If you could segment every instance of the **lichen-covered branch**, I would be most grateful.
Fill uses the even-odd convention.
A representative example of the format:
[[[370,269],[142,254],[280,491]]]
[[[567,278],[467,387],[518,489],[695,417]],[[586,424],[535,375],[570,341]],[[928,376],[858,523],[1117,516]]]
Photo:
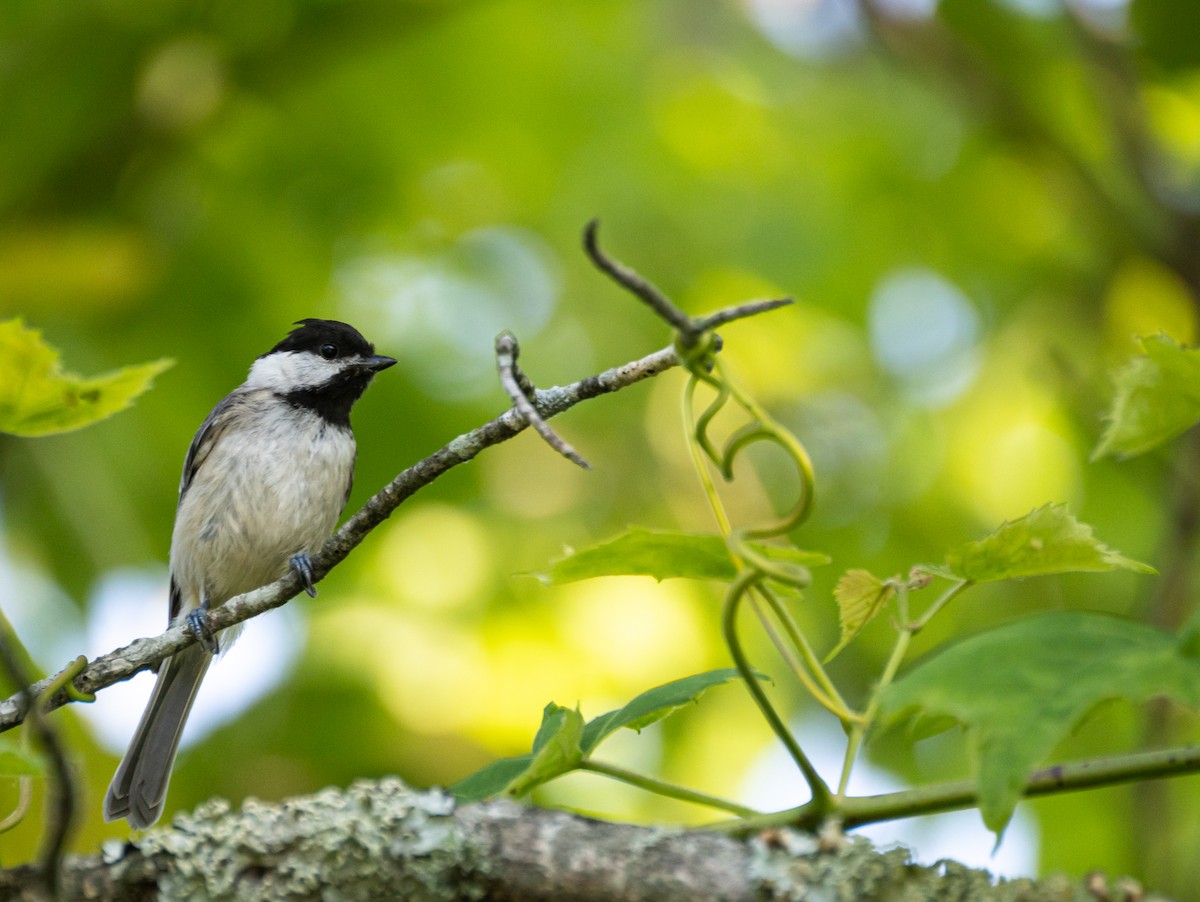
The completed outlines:
[[[248,801],[239,812],[216,800],[133,842],[107,850],[104,856],[68,858],[63,876],[61,899],[120,900],[148,898],[258,900],[346,899],[465,900],[560,900],[632,902],[659,900],[885,899],[1060,900],[1129,897],[1094,894],[1110,885],[1102,876],[1089,875],[1087,886],[1064,879],[996,881],[986,872],[947,862],[928,867],[915,865],[905,848],[880,852],[863,839],[822,839],[781,829],[742,840],[711,831],[670,829],[604,822],[501,800],[458,808],[441,790],[414,792],[395,779],[357,782],[346,791],[329,790],[277,804]],[[22,902],[41,899],[31,867],[0,872],[0,898]]]

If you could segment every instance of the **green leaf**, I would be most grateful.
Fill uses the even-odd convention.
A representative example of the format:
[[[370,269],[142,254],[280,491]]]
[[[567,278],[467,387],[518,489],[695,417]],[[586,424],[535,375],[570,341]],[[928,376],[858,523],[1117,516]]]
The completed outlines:
[[[1106,430],[1092,456],[1093,460],[1108,454],[1121,457],[1128,457],[1143,453],[1182,433],[1200,421],[1200,350],[1182,348],[1165,334],[1139,339],[1145,355],[1136,358],[1115,374],[1115,395]]]
[[[12,777],[19,776],[39,776],[45,772],[45,764],[42,756],[28,749],[23,749],[14,737],[0,737],[0,776]]]
[[[459,801],[465,803],[481,801],[501,795],[512,782],[527,770],[534,755],[530,753],[521,756],[499,759],[490,763],[478,771],[448,787],[449,791],[454,794]]]
[[[685,578],[731,581],[737,577],[737,570],[724,538],[714,535],[651,530],[633,527],[609,541],[553,561],[548,571],[536,575],[547,585],[557,585],[600,576],[625,575],[648,575],[656,579]],[[786,547],[749,542],[753,549],[771,559],[803,566],[814,566],[829,563],[829,558],[823,554]]]
[[[591,754],[604,739],[623,727],[638,730],[697,700],[707,689],[738,679],[739,673],[734,667],[694,675],[664,684],[640,694],[623,707],[606,713],[583,725],[579,712],[551,703],[547,706],[530,754],[497,760],[451,786],[450,791],[463,802],[479,801],[502,794],[520,795],[540,784],[575,769],[581,760]]]
[[[542,721],[534,741],[532,752],[521,756],[499,759],[448,788],[461,802],[474,802],[501,795],[522,796],[541,784],[575,769],[584,756],[579,744],[583,734],[583,720],[578,710],[563,707],[551,702],[544,708]]]
[[[882,580],[865,570],[858,569],[845,572],[835,588],[834,595],[839,611],[841,634],[839,644],[824,658],[827,664],[854,639],[865,625],[870,622],[895,594],[894,584]]]
[[[884,725],[915,714],[923,719],[951,718],[967,727],[984,823],[999,835],[1008,823],[1030,774],[1094,707],[1107,700],[1124,699],[1137,703],[1165,695],[1192,706],[1200,704],[1200,660],[1183,653],[1178,637],[1149,626],[1109,616],[1076,612],[1060,612],[1018,621],[964,640],[924,661],[881,693],[880,717]]]
[[[603,740],[623,727],[638,731],[651,724],[668,716],[684,706],[697,701],[701,694],[713,687],[739,679],[739,671],[734,668],[726,668],[694,675],[667,683],[641,693],[623,707],[606,713],[590,721],[584,729],[581,744],[584,755],[590,755]]]
[[[532,755],[527,768],[510,782],[504,791],[506,795],[517,796],[524,795],[540,784],[573,770],[583,758],[580,744],[584,727],[583,718],[578,710],[564,707],[551,702],[544,709],[542,723],[535,738]]]
[[[1006,522],[984,539],[967,544],[949,553],[944,567],[928,569],[943,576],[985,582],[1069,572],[1097,572],[1126,569],[1141,573],[1155,573],[1149,565],[1127,558],[1095,539],[1091,527],[1076,520],[1062,504],[1043,506],[1016,520]]]
[[[129,406],[135,398],[149,388],[154,378],[172,365],[173,361],[165,359],[125,368],[91,378],[85,378],[63,371],[57,350],[45,343],[39,331],[25,326],[19,318],[0,322],[0,431],[22,436],[39,436],[74,430],[110,416]]]

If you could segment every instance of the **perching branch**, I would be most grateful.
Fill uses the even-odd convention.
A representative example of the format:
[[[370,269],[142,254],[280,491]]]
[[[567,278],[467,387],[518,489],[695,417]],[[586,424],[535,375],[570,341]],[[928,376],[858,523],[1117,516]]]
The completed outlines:
[[[489,422],[451,441],[437,452],[400,473],[340,527],[312,559],[314,582],[323,578],[406,499],[450,469],[472,459],[484,449],[512,438],[532,424],[557,450],[586,467],[586,463],[543,422],[593,397],[623,389],[682,363],[674,346],[562,387],[535,390],[516,366],[517,345],[513,342],[498,341],[497,354],[502,381],[516,406]],[[681,343],[694,342],[708,326],[772,310],[791,300],[753,302],[719,311],[707,318],[689,318],[633,270],[602,254],[596,242],[596,221],[591,222],[585,232],[585,247],[596,265],[649,304],[679,332]],[[75,677],[73,685],[80,693],[92,693],[128,679],[196,641],[192,631],[182,624],[171,627],[158,636],[140,639],[93,660]],[[214,633],[286,603],[303,589],[299,577],[291,572],[276,582],[235,597],[209,612],[208,623]],[[23,722],[29,708],[28,697],[41,697],[61,674],[40,681],[0,703],[0,733]],[[51,710],[71,701],[66,691],[55,691],[47,696],[44,709]]]
[[[527,419],[515,407],[452,441],[432,455],[401,472],[343,525],[312,558],[314,581],[322,579],[405,500],[449,470],[474,458],[486,448],[511,439],[529,426]],[[138,639],[128,645],[96,658],[75,678],[75,687],[89,694],[128,679],[196,641],[186,625],[175,625],[155,637]],[[535,408],[542,419],[552,418],[581,402],[631,386],[679,364],[675,349],[668,347],[647,356],[568,385],[535,391]],[[209,625],[215,632],[282,605],[302,590],[300,578],[291,572],[280,580],[234,598],[208,612]],[[0,733],[24,721],[28,708],[23,691],[0,702]],[[57,692],[45,701],[49,711],[68,702],[67,693]],[[36,697],[53,683],[53,677],[34,683],[28,690]]]

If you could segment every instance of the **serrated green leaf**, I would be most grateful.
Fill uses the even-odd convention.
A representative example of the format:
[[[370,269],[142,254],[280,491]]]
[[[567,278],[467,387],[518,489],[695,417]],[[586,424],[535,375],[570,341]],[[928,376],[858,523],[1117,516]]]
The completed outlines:
[[[839,643],[824,659],[827,664],[854,639],[866,624],[870,622],[886,605],[895,594],[895,587],[889,582],[884,582],[866,570],[858,569],[845,572],[834,589],[834,596],[838,607],[841,635]]]
[[[894,723],[906,717],[951,718],[967,728],[984,824],[999,835],[1008,823],[1031,772],[1078,723],[1101,702],[1120,698],[1139,703],[1158,696],[1168,696],[1189,705],[1200,705],[1200,660],[1182,653],[1178,637],[1152,627],[1106,615],[1060,612],[1018,621],[959,642],[918,665],[881,694],[881,724]]]
[[[154,378],[172,365],[173,361],[165,359],[125,368],[88,379],[62,370],[59,352],[44,342],[40,331],[25,326],[19,318],[0,322],[0,431],[27,437],[48,435],[77,429],[112,415],[129,406],[135,398],[149,388]]]
[[[590,755],[600,742],[623,727],[638,730],[666,717],[683,707],[696,701],[706,690],[740,678],[736,668],[726,668],[694,675],[664,684],[642,693],[621,708],[610,711],[590,721],[584,729],[581,744],[584,755]]]
[[[585,550],[569,554],[551,563],[549,570],[535,575],[548,585],[557,585],[600,576],[625,575],[647,575],[656,579],[685,578],[730,581],[737,577],[737,570],[724,539],[717,535],[650,530],[638,527],[632,527],[619,536]],[[762,543],[750,543],[751,547],[768,558],[801,566],[816,566],[828,563],[830,559],[824,554]]]
[[[1107,454],[1128,457],[1143,453],[1186,431],[1200,421],[1200,350],[1183,348],[1164,334],[1140,339],[1144,355],[1133,359],[1114,375],[1115,394],[1106,429],[1091,458],[1096,459]]]
[[[1018,519],[1006,522],[990,535],[978,541],[967,544],[948,553],[944,568],[926,568],[937,574],[980,582],[994,581],[1069,572],[1099,572],[1122,569],[1143,573],[1157,572],[1148,565],[1123,556],[1097,540],[1091,527],[1076,520],[1062,504],[1043,506]]]
[[[11,737],[0,737],[0,776],[12,777],[19,776],[41,776],[45,770],[45,763],[43,757],[37,753],[29,749],[22,748],[18,741]]]

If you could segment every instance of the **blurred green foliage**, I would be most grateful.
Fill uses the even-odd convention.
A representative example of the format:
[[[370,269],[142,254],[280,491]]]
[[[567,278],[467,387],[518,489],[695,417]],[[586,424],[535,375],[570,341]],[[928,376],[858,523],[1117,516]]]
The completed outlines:
[[[21,316],[86,374],[169,355],[178,362],[132,410],[78,433],[24,441],[0,435],[0,483],[9,609],[43,669],[109,648],[56,647],[63,602],[86,618],[106,573],[165,566],[179,467],[195,427],[252,362],[302,316],[345,318],[400,360],[355,409],[360,452],[352,509],[400,469],[506,406],[492,374],[491,336],[508,327],[522,340],[524,369],[542,385],[578,378],[665,345],[662,324],[592,271],[576,247],[583,223],[600,215],[607,245],[694,313],[753,297],[791,293],[798,306],[723,329],[726,363],[812,451],[819,504],[799,543],[832,554],[796,615],[830,649],[839,635],[832,588],[846,568],[901,573],[1044,503],[1065,502],[1105,540],[1163,575],[1082,575],[979,588],[918,638],[916,650],[1038,610],[1079,609],[1124,613],[1174,628],[1193,607],[1197,442],[1191,437],[1128,462],[1089,461],[1112,390],[1106,372],[1138,349],[1132,337],[1160,332],[1194,344],[1200,277],[1200,68],[1193,2],[1080,3],[617,0],[597,2],[329,0],[8,0],[0,9],[0,317]],[[387,772],[420,784],[453,782],[497,756],[526,752],[548,699],[603,712],[651,686],[727,663],[717,628],[719,591],[629,576],[549,588],[519,574],[636,524],[697,532],[712,529],[681,438],[678,372],[583,406],[556,425],[597,468],[585,475],[525,435],[420,493],[325,582],[319,602],[295,601],[306,645],[284,684],[180,757],[168,806],[184,809],[211,795],[279,797]],[[1200,785],[1186,779],[1036,801],[1043,869],[1131,871],[1165,892],[1199,885]],[[636,766],[732,799],[771,738],[749,701],[729,691],[644,732]],[[1196,720],[1182,711],[1110,706],[1055,750],[1058,759],[1195,738]],[[89,797],[77,850],[125,830],[100,822],[98,800],[117,760],[74,710],[54,715],[78,754]],[[591,780],[542,798],[622,818],[695,819],[707,815]],[[874,761],[910,781],[960,775],[962,745],[918,747],[897,739],[867,749]],[[792,472],[751,449],[754,466],[728,504],[736,522],[761,522],[766,497],[790,498]],[[865,689],[891,639],[887,624],[872,623],[832,666],[841,685]],[[4,838],[5,865],[32,855],[41,828],[38,816]],[[844,13],[822,32],[810,16],[830,7]],[[159,628],[134,623],[127,639]]]

